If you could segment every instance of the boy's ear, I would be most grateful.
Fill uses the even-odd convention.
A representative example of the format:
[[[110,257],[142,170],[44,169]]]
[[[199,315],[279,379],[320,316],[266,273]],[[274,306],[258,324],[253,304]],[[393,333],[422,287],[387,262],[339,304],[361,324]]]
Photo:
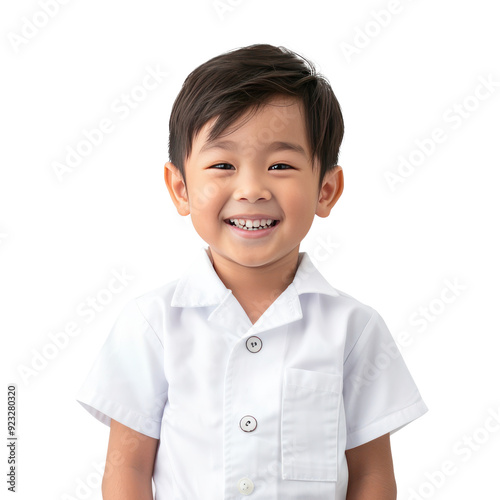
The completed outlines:
[[[316,215],[323,217],[328,217],[332,208],[338,200],[343,192],[344,184],[343,171],[341,165],[336,165],[334,169],[329,171],[325,176],[319,194],[318,202],[316,211]]]
[[[164,167],[164,176],[165,182],[173,202],[174,203],[179,214],[184,216],[190,213],[186,186],[178,169],[173,163],[167,162]]]

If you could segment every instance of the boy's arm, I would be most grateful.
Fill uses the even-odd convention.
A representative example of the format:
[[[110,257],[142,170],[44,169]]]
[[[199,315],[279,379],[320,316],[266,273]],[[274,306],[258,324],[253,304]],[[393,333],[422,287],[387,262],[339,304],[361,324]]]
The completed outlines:
[[[103,476],[102,489],[103,500],[153,500],[152,485],[152,474],[159,440],[140,433],[116,421],[111,418],[110,432],[105,471]]]
[[[346,500],[396,500],[397,496],[397,490],[393,467],[389,433],[357,447],[345,451],[348,467],[349,476],[347,494]]]

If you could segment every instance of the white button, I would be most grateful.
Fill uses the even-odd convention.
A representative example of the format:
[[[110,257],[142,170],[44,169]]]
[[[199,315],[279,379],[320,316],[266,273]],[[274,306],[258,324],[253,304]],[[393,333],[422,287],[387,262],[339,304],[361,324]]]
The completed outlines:
[[[247,432],[251,432],[255,430],[257,426],[257,422],[255,418],[249,415],[243,417],[240,421],[240,427],[243,431]]]
[[[253,492],[254,488],[254,485],[251,479],[247,478],[243,478],[238,481],[238,488],[240,492],[244,495],[249,495]]]
[[[255,336],[253,336],[248,338],[246,342],[246,346],[249,351],[253,353],[259,352],[261,350],[262,346],[262,342],[260,338]]]

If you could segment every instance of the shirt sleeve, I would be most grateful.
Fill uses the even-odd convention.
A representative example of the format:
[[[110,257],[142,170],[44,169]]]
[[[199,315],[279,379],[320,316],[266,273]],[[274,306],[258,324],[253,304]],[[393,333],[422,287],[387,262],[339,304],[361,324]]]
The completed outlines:
[[[372,315],[359,337],[344,363],[344,385],[343,392],[347,431],[346,449],[357,447],[387,433],[391,435],[428,411],[426,406],[396,344],[383,319],[377,312],[372,310]]]
[[[162,417],[168,394],[168,385],[164,371],[164,350],[161,340],[145,318],[134,299],[126,304],[120,313],[91,368],[82,387],[78,391],[76,399],[87,411],[101,422],[109,426],[112,418],[134,430],[159,440]]]

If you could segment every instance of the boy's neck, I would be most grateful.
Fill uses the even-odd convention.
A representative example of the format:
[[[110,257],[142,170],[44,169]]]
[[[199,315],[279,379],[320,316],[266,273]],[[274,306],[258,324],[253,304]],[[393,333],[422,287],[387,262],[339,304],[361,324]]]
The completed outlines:
[[[259,267],[246,267],[212,252],[208,248],[208,254],[216,272],[223,283],[233,294],[247,314],[253,325],[259,318],[292,282],[298,266],[299,246],[278,261],[267,266]]]

